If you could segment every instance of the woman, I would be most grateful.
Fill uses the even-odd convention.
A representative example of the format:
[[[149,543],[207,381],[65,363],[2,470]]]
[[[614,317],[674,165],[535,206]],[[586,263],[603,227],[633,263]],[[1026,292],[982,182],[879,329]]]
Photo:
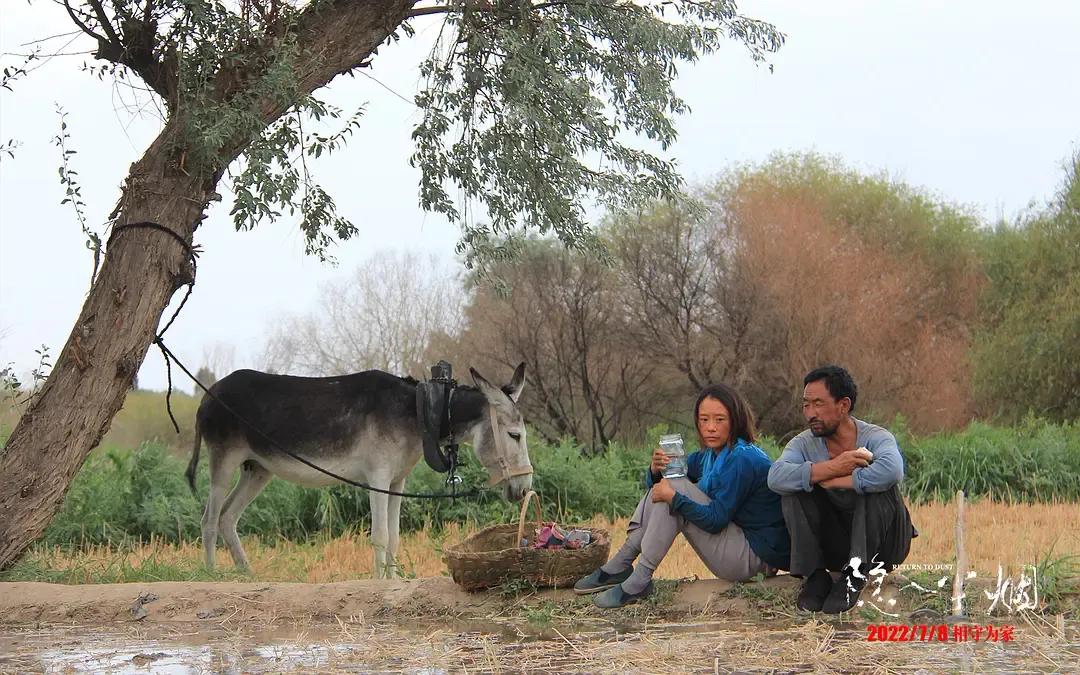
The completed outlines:
[[[645,481],[650,490],[640,502],[630,522],[627,541],[608,562],[576,583],[575,590],[578,594],[600,593],[594,600],[598,606],[608,608],[624,606],[648,596],[653,589],[652,575],[680,531],[715,576],[732,581],[744,581],[759,573],[770,575],[789,566],[790,541],[784,522],[779,495],[768,489],[767,477],[771,462],[764,452],[754,444],[756,437],[752,413],[742,397],[729,386],[718,384],[705,387],[695,404],[695,418],[702,449],[691,453],[687,459],[687,477],[671,479],[661,477],[668,460],[662,450],[656,449]]]

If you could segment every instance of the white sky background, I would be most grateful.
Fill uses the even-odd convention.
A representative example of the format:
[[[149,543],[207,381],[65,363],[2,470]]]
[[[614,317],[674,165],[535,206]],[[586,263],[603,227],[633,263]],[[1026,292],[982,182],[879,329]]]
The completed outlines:
[[[681,139],[671,150],[689,181],[705,180],[735,162],[760,161],[774,151],[811,150],[840,155],[850,166],[867,171],[881,170],[978,211],[987,221],[1014,217],[1030,204],[1047,201],[1062,178],[1061,163],[1080,140],[1080,4],[1048,0],[1022,3],[966,0],[856,1],[743,0],[742,12],[772,22],[788,36],[784,48],[771,59],[776,72],[755,65],[735,43],[718,55],[681,69],[677,89],[694,111],[677,121]],[[267,332],[282,313],[313,309],[321,282],[344,275],[376,251],[392,249],[439,253],[452,265],[458,230],[439,216],[426,216],[417,205],[418,171],[408,166],[411,130],[419,118],[415,108],[366,77],[336,79],[320,96],[350,111],[365,102],[368,110],[347,149],[310,165],[345,214],[360,228],[360,235],[332,251],[341,264],[335,269],[303,255],[303,240],[294,219],[282,219],[246,233],[232,230],[228,201],[214,205],[195,239],[203,247],[195,293],[167,336],[171,348],[192,368],[199,367],[205,349],[221,343],[237,347],[234,367],[256,367]],[[119,89],[79,71],[85,56],[55,58],[0,95],[0,143],[14,137],[22,143],[14,158],[0,159],[0,367],[12,361],[23,376],[37,363],[33,350],[45,343],[57,356],[85,299],[92,262],[71,206],[60,206],[59,150],[51,143],[59,128],[55,105],[64,106],[90,222],[99,227],[115,204],[123,178],[160,127],[152,115],[134,119],[120,106]],[[0,53],[27,52],[24,42],[73,29],[64,12],[45,0],[0,0]],[[410,100],[420,84],[415,70],[435,33],[431,27],[413,39],[381,49],[369,73]],[[164,388],[164,366],[153,348],[138,376],[141,388]],[[0,65],[17,65],[22,59],[4,55]],[[46,50],[61,47],[62,40],[45,43]],[[192,390],[178,373],[180,388]]]

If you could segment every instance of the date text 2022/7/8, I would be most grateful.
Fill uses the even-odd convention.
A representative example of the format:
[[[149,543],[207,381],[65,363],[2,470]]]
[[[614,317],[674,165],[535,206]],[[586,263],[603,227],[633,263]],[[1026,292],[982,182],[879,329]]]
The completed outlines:
[[[867,628],[867,641],[894,642],[1005,642],[1014,640],[1014,627],[1010,625],[999,626],[989,625],[975,625],[961,624],[950,626],[943,624],[936,625],[920,624],[869,624]]]

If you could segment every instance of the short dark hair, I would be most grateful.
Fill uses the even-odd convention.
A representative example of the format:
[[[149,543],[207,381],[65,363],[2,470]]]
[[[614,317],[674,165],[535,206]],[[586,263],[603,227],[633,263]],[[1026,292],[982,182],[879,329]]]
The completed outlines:
[[[838,401],[846,396],[851,402],[850,412],[855,410],[857,397],[857,387],[849,372],[842,367],[835,365],[827,365],[812,370],[804,379],[804,386],[817,381],[823,380],[831,396]]]
[[[721,383],[707,385],[701,391],[695,404],[694,413],[694,419],[695,429],[698,429],[697,422],[701,403],[707,398],[713,398],[724,404],[730,414],[730,429],[728,441],[728,445],[734,445],[734,439],[742,439],[750,443],[755,443],[757,437],[753,411],[739,392],[728,385]],[[698,430],[700,442],[700,430]]]

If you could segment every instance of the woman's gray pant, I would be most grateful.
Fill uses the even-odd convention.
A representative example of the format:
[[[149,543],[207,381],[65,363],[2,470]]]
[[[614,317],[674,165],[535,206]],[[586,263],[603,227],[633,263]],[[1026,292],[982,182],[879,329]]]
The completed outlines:
[[[640,588],[627,588],[627,584],[643,587],[648,580],[681,532],[709,570],[718,578],[734,581],[744,581],[765,570],[766,565],[751,549],[740,527],[732,521],[719,534],[707,532],[672,510],[667,502],[651,502],[650,490],[639,503],[628,528],[628,538],[622,547],[603,568],[605,572],[613,574],[628,569],[638,559],[633,578],[622,585],[629,592],[637,592]],[[708,504],[710,500],[695,484],[684,478],[668,480],[676,491],[701,504]]]
[[[887,572],[907,558],[912,537],[917,536],[908,511],[896,486],[884,492],[859,494],[847,489],[828,490],[816,485],[812,492],[800,492],[782,497],[782,509],[791,540],[791,574],[806,577],[819,568],[836,572],[843,571],[855,557],[872,570],[879,561]]]

